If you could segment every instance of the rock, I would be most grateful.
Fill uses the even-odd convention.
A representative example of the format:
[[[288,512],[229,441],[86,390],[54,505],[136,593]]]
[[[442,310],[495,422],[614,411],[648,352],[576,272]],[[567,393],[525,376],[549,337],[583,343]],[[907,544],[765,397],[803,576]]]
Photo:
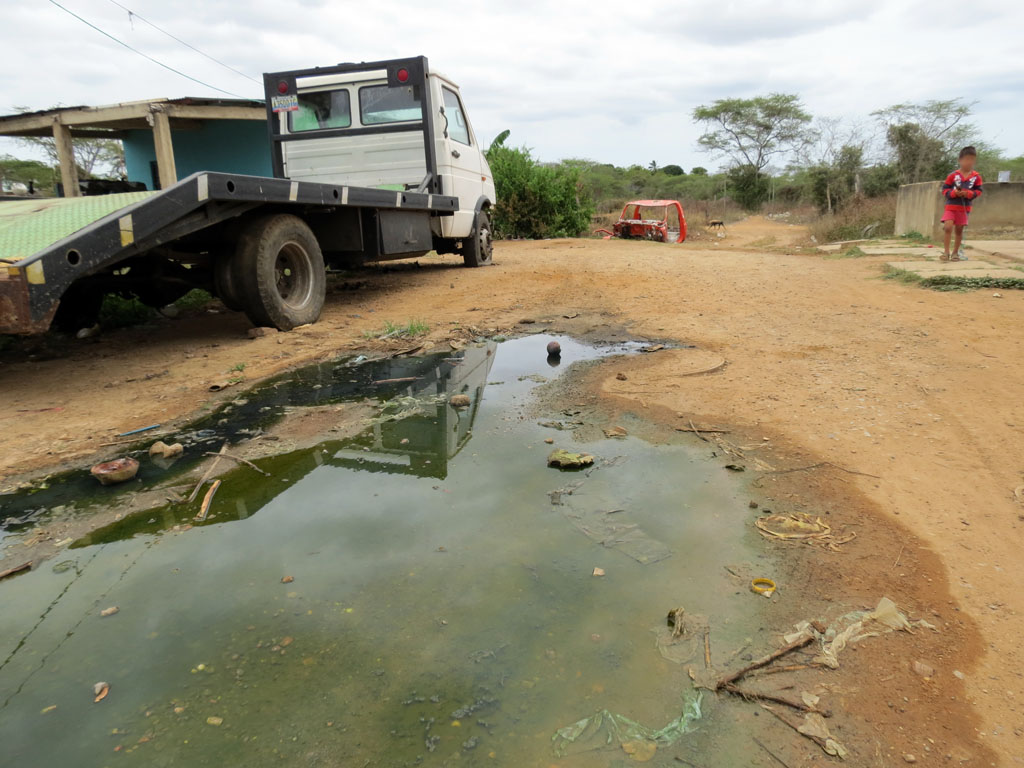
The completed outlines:
[[[561,353],[561,348],[559,342],[555,341],[552,341],[547,344],[546,350],[549,357],[560,357]]]
[[[563,469],[579,468],[592,465],[594,462],[594,456],[584,453],[573,453],[563,449],[556,449],[550,453],[547,460],[548,466]]]
[[[625,381],[629,378],[625,374],[620,372],[620,373],[616,374],[616,379],[620,381]]]
[[[607,438],[621,438],[627,436],[628,433],[626,429],[620,426],[615,426],[602,430]]]
[[[908,753],[903,755],[904,761],[908,763],[916,763],[917,759],[915,755]]]
[[[456,394],[451,397],[449,401],[450,405],[456,408],[461,408],[468,407],[472,404],[469,396],[465,394]]]
[[[605,576],[605,571],[599,567],[594,567],[592,575],[596,577],[601,577]]]
[[[178,456],[183,453],[183,446],[180,442],[169,445],[161,441],[157,441],[149,448],[149,454],[151,457],[170,458]]]
[[[554,439],[552,438],[547,438],[543,441],[547,444],[552,444],[554,443]]]
[[[127,481],[135,477],[139,467],[139,463],[136,459],[129,457],[124,457],[119,459],[101,463],[92,467],[91,474],[95,477],[104,485],[111,485]]]
[[[748,505],[750,509],[757,509],[759,505],[756,501],[751,500]]]
[[[294,577],[289,575],[285,575],[287,576],[282,577],[281,582],[285,584],[294,582]]]
[[[102,617],[107,617],[116,614],[119,610],[119,606],[112,606],[105,609],[101,610],[100,615]]]
[[[248,329],[247,334],[248,338],[253,339],[261,338],[269,336],[275,335],[279,332],[276,328],[268,327],[256,327]]]
[[[223,722],[223,718],[216,716],[211,716],[206,719],[207,724],[214,726],[220,726]]]
[[[933,677],[935,673],[935,669],[922,661],[918,660],[913,663],[913,671],[919,676],[927,678]]]

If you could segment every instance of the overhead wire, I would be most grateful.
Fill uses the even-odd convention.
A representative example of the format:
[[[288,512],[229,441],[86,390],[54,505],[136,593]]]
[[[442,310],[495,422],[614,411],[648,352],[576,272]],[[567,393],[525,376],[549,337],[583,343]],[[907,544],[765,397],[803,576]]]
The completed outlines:
[[[47,0],[52,4],[114,42],[171,72],[212,90],[237,98],[244,98],[237,94],[212,85],[180,71],[135,48],[80,16],[54,0]]]
[[[245,78],[253,82],[261,84],[261,81],[223,62],[189,43],[145,18],[136,12],[116,0],[108,0],[110,2],[128,13],[130,19],[137,19],[179,43],[232,72]]]

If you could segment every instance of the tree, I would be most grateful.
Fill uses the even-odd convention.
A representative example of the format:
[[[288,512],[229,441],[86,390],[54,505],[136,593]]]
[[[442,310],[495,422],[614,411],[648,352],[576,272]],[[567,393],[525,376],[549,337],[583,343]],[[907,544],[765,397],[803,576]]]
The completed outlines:
[[[730,191],[730,197],[743,208],[749,211],[755,211],[768,199],[770,192],[770,184],[768,175],[751,164],[742,164],[731,167],[728,172],[728,176]]]
[[[652,173],[656,173],[658,170],[658,165],[656,161],[652,160],[648,166],[648,170]]]
[[[705,167],[697,166],[692,168],[690,174],[694,176],[708,176],[708,171]]]
[[[807,125],[812,117],[804,110],[798,95],[773,93],[768,95],[746,99],[720,99],[707,106],[698,106],[693,113],[693,118],[707,129],[697,142],[704,149],[717,155],[730,158],[737,168],[752,168],[760,174],[775,156],[791,153],[804,141]]]
[[[860,125],[843,123],[840,119],[826,117],[817,119],[807,134],[806,141],[799,154],[799,158],[809,177],[811,197],[822,212],[830,213],[848,200],[862,192],[861,172],[863,167],[866,142]]]
[[[921,103],[909,103],[897,104],[872,113],[884,129],[887,143],[893,154],[893,160],[898,167],[902,184],[943,177],[946,167],[954,163],[960,147],[978,141],[976,126],[966,121],[974,104],[956,98],[945,100],[932,100]]]
[[[681,166],[674,164],[668,164],[661,168],[662,172],[670,176],[681,176],[685,175],[685,171]]]
[[[46,164],[37,160],[24,160],[8,155],[1,155],[0,160],[0,180],[27,184],[33,182],[37,191],[52,194],[56,180],[54,170]]]

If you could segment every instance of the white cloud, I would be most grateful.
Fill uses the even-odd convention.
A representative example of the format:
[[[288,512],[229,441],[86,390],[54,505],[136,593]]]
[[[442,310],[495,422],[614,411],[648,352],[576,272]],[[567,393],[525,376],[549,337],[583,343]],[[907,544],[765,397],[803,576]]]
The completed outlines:
[[[1019,5],[998,1],[843,0],[814,4],[792,0],[744,0],[629,3],[573,0],[552,4],[533,0],[496,4],[288,0],[205,0],[118,0],[142,16],[257,79],[263,71],[421,54],[460,83],[477,131],[486,138],[511,127],[513,143],[529,144],[543,160],[574,156],[624,164],[649,162],[714,165],[695,145],[699,130],[689,119],[694,106],[718,98],[778,91],[800,93],[811,113],[865,118],[873,110],[897,102],[961,96],[978,101],[974,118],[984,135],[1015,154],[1024,154],[1024,127],[1020,106],[1024,77],[1024,48],[1019,43],[1024,13]],[[20,105],[41,109],[56,104],[99,104],[162,96],[219,95],[163,69],[114,44],[48,2],[8,4],[0,34],[6,73],[0,81],[0,112]],[[68,8],[164,63],[217,87],[245,97],[260,97],[262,87],[214,64],[128,15],[109,0],[58,0]],[[0,152],[12,151],[10,140],[0,140]]]

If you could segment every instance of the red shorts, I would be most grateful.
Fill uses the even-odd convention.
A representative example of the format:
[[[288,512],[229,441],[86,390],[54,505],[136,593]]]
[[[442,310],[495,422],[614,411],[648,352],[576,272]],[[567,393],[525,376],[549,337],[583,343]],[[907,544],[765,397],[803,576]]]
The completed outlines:
[[[941,222],[952,221],[955,227],[968,226],[968,213],[963,207],[946,207],[941,218]]]

